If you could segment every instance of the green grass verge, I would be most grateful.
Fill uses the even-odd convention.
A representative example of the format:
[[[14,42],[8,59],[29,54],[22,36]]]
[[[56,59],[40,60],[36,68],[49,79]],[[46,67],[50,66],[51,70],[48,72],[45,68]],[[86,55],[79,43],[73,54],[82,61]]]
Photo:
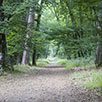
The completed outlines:
[[[47,59],[38,59],[37,62],[37,66],[45,66],[49,64],[49,60]]]
[[[76,83],[77,83],[85,87],[86,88],[88,88],[90,90],[96,90],[94,91],[102,94],[102,69],[98,70],[94,69],[93,70],[81,71],[73,73],[69,76],[73,79],[75,80],[72,80]]]
[[[91,57],[86,59],[85,58],[75,59],[68,60],[64,59],[60,60],[59,63],[60,65],[64,65],[67,67],[64,67],[68,69],[75,68],[79,68],[77,67],[82,68],[92,68],[91,70],[83,71],[85,70],[81,71],[72,73],[70,76],[73,80],[73,81],[77,82],[81,85],[82,85],[86,88],[91,89],[89,90],[94,90],[102,94],[102,69],[95,69],[94,60],[94,59],[95,58]]]
[[[89,89],[93,89],[91,90],[96,89],[102,93],[102,72],[93,72],[95,73],[91,73],[93,74],[91,75],[89,80],[88,81],[84,86]]]
[[[85,68],[91,66],[95,65],[94,64],[94,59],[92,57],[85,59],[86,58],[81,58],[66,60],[68,59],[63,59],[59,61],[60,66],[61,65],[65,65],[66,67],[64,68],[69,69],[78,67],[82,67]]]
[[[16,75],[20,75],[24,74],[30,70],[32,69],[36,69],[37,68],[33,66],[23,65],[15,65],[14,67],[14,71],[8,71],[7,73],[13,74]]]
[[[63,59],[59,61],[58,64],[61,65],[67,65],[68,61],[69,60]]]

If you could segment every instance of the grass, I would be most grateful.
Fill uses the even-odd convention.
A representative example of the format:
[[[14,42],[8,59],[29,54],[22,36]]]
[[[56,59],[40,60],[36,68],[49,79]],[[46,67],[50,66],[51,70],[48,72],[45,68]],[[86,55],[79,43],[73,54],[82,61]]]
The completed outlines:
[[[68,60],[64,59],[61,59],[59,62],[60,65],[64,65],[67,67],[64,67],[68,69],[75,68],[79,68],[77,67],[84,68],[88,68],[86,69],[91,68],[91,70],[83,71],[85,70],[81,71],[75,72],[70,75],[72,76],[70,76],[73,80],[74,81],[83,86],[86,88],[88,88],[90,90],[96,90],[94,91],[102,94],[102,71],[101,67],[100,69],[95,69],[94,60],[94,58],[92,57],[88,58],[81,58]]]
[[[16,76],[17,75],[21,75],[25,74],[31,69],[36,69],[36,66],[22,65],[15,65],[14,67],[14,71],[8,70],[5,72],[4,73],[4,77],[6,73],[6,76],[9,74]],[[47,59],[38,59],[37,61],[37,65],[40,66],[47,66],[45,65],[49,64],[49,60]]]
[[[58,64],[63,65],[67,65],[68,61],[69,60],[63,59],[59,61]]]
[[[34,67],[29,66],[25,65],[27,66],[23,65],[15,65],[14,67],[14,71],[8,70],[6,72],[5,71],[1,77],[0,75],[0,81],[5,80],[8,80],[10,78],[17,78],[26,74],[27,74],[27,72],[31,69],[35,69],[37,67],[32,66]],[[0,82],[0,83],[1,83],[2,82]]]
[[[9,74],[10,74],[14,76],[18,75],[22,75],[26,74],[29,70],[37,68],[33,66],[33,67],[26,65],[27,66],[23,65],[15,65],[14,67],[14,71],[9,70],[3,73],[6,74],[4,73]]]
[[[86,84],[84,86],[89,89],[93,90],[94,89],[98,89],[96,90],[101,91],[102,94],[102,72],[95,72],[93,73],[92,74],[90,78]]]
[[[47,59],[38,59],[37,62],[37,66],[45,66],[49,64],[49,60]]]
[[[64,59],[60,60],[59,63],[61,65],[65,65],[66,67],[64,68],[69,69],[78,67],[82,67],[85,68],[90,66],[91,64],[91,66],[94,65],[94,60],[91,56],[90,58],[85,58],[87,59],[83,58],[71,59],[70,60]]]
[[[9,78],[19,78],[21,76],[28,74],[29,71],[33,69],[34,69],[38,68],[36,66],[22,65],[15,65],[14,67],[14,71],[8,70],[5,72],[3,74],[0,78],[0,82],[2,80],[7,80]],[[37,65],[40,66],[44,66],[48,64],[49,64],[49,60],[47,59],[38,59],[37,61]]]
[[[73,73],[72,73],[70,77],[75,80],[73,80],[73,81],[85,87],[86,88],[88,88],[90,90],[94,90],[94,91],[102,94],[102,69],[97,69],[99,70],[93,69],[92,70],[82,71],[77,72]]]
[[[15,65],[14,68],[15,70],[22,71],[26,72],[27,71],[30,69],[35,69],[36,67],[35,66],[23,65]]]

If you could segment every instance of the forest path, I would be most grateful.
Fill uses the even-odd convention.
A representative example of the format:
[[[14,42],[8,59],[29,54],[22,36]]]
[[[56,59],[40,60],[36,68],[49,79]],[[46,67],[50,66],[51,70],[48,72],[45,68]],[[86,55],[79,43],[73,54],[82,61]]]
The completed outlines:
[[[99,97],[95,95],[90,91],[72,82],[71,77],[70,79],[70,74],[76,72],[76,70],[69,70],[62,68],[58,67],[58,65],[54,62],[53,62],[50,64],[45,68],[40,68],[34,69],[29,71],[26,75],[18,76],[15,78],[9,78],[8,80],[1,82],[0,80],[0,102],[102,102],[102,98]],[[54,68],[51,66],[57,66],[57,68],[54,67]]]

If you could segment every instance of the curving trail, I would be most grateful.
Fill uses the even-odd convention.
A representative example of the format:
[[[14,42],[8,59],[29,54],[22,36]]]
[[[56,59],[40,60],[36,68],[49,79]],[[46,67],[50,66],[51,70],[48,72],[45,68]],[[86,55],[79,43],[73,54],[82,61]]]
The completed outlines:
[[[0,102],[102,102],[102,97],[95,95],[90,91],[87,90],[80,86],[75,84],[71,81],[70,77],[69,77],[71,73],[75,72],[75,70],[67,70],[63,68],[59,67],[58,66],[56,63],[53,63],[51,64],[45,68],[40,68],[32,70],[30,70],[27,74],[27,75],[20,76],[16,78],[11,78],[6,81],[2,82],[2,83],[0,86]],[[54,68],[52,67],[53,65],[54,67]]]

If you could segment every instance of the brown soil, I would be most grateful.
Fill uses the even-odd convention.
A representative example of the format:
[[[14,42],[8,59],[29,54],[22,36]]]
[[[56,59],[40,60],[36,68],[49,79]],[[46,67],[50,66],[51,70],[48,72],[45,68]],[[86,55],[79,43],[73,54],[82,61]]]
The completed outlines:
[[[31,70],[26,74],[21,76],[17,76],[16,78],[8,77],[9,78],[5,81],[0,81],[1,85],[0,86],[0,102],[102,102],[102,97],[97,95],[96,95],[92,92],[87,89],[83,88],[83,87],[76,84],[70,79],[70,74],[75,72],[77,70],[69,70],[62,68],[58,67],[56,68],[49,67],[53,65],[52,64],[47,67],[49,68],[39,68]]]

